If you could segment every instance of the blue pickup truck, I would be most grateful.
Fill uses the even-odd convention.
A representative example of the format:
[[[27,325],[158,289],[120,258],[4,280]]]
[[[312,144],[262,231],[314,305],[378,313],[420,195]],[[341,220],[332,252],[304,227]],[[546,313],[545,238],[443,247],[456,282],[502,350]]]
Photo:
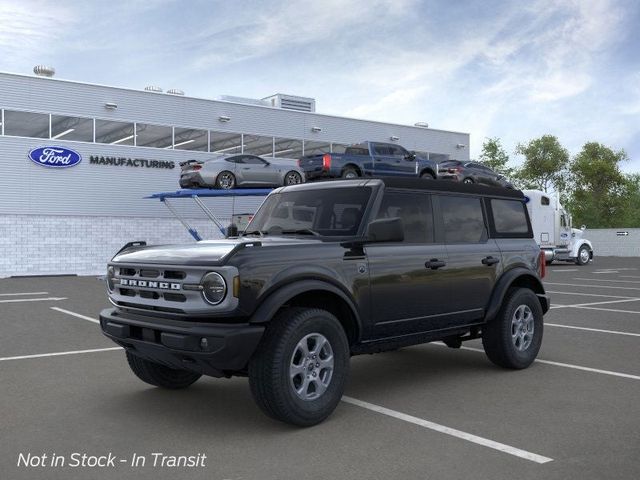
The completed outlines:
[[[305,156],[299,159],[298,164],[304,171],[307,181],[322,178],[350,178],[378,176],[390,176],[419,177],[436,179],[438,172],[437,163],[408,151],[400,145],[369,141],[347,147],[344,154],[328,153]]]

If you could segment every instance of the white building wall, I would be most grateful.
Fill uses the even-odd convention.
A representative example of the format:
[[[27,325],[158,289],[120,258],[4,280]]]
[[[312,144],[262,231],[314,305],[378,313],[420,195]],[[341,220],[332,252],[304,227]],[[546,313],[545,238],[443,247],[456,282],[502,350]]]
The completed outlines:
[[[592,242],[594,250],[594,257],[603,256],[636,257],[640,256],[640,228],[620,228],[616,229],[586,229],[584,237]],[[619,235],[619,233],[625,234],[625,231],[629,235]]]

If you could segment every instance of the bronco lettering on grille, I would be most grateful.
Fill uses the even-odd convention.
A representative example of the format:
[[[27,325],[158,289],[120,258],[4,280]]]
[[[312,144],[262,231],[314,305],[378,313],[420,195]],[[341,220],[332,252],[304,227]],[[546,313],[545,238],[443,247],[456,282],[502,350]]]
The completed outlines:
[[[181,284],[175,283],[152,281],[120,278],[118,283],[123,286],[136,287],[151,288],[155,288],[169,290],[181,290]]]

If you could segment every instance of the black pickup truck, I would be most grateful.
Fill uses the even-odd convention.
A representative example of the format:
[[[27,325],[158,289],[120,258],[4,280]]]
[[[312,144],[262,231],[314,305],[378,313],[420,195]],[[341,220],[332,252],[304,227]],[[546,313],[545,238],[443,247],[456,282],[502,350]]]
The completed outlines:
[[[307,181],[324,178],[339,178],[352,179],[360,177],[379,177],[383,176],[394,177],[420,177],[430,179],[436,179],[438,174],[438,165],[435,161],[408,151],[403,147],[397,144],[376,142],[364,142],[346,148],[344,154],[328,153],[305,156],[298,160],[298,166],[303,169]]]
[[[318,424],[332,412],[342,396],[348,376],[351,355],[383,351],[438,340],[455,349],[465,340],[480,338],[491,362],[506,368],[520,369],[531,365],[541,346],[544,314],[550,306],[540,278],[544,275],[544,257],[535,243],[522,191],[417,179],[359,179],[297,185],[274,190],[256,213],[242,237],[180,245],[148,246],[138,243],[120,251],[107,266],[108,297],[114,306],[99,313],[102,332],[125,349],[130,368],[142,381],[164,388],[185,388],[204,375],[217,377],[248,376],[255,402],[271,417],[300,426]]]

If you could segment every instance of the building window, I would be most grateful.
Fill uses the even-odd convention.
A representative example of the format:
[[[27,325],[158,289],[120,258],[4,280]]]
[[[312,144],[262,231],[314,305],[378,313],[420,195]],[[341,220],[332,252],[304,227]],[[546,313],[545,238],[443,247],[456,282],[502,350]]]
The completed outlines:
[[[275,138],[274,141],[275,149],[273,155],[274,157],[285,158],[290,158],[297,159],[302,156],[302,150],[303,142],[300,140],[281,138]]]
[[[243,147],[242,134],[210,131],[210,147],[209,151],[212,153],[227,155],[239,154],[243,152],[242,147]]]
[[[56,115],[52,115],[51,120],[51,138],[73,141],[93,142],[93,119]]]
[[[45,114],[6,110],[4,112],[4,134],[10,136],[17,136],[39,138],[49,138],[49,129],[50,115]]]
[[[273,137],[268,137],[253,135],[248,135],[244,134],[244,153],[261,156],[273,157]]]
[[[159,148],[171,148],[173,140],[173,131],[172,127],[158,125],[137,123],[136,126],[136,146]]]
[[[183,128],[176,127],[174,130],[174,142],[173,149],[199,151],[208,151],[208,133],[206,130],[202,130]]]
[[[134,146],[134,123],[95,119],[95,141],[98,143],[125,145]]]

